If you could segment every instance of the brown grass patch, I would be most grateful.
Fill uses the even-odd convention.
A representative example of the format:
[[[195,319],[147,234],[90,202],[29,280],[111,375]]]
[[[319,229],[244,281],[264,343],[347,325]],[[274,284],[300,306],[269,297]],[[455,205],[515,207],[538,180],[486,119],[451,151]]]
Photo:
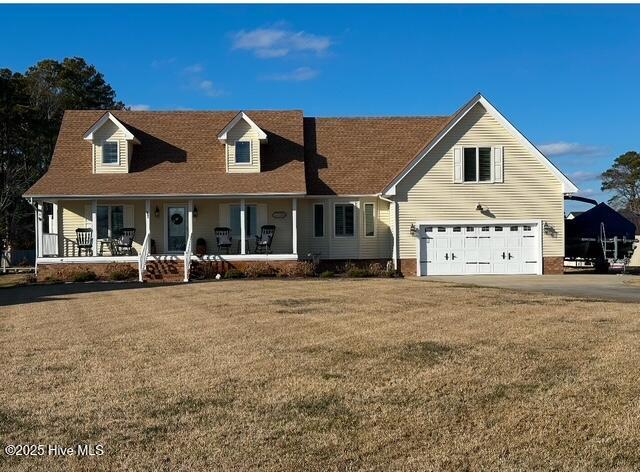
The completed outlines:
[[[20,290],[32,290],[34,302],[0,306],[0,354],[4,362],[0,380],[0,442],[72,445],[80,443],[104,443],[106,455],[92,458],[12,458],[0,453],[0,469],[33,470],[354,470],[358,469],[455,470],[636,470],[640,465],[640,385],[637,374],[640,363],[640,321],[637,305],[583,300],[411,280],[368,279],[364,280],[243,280],[168,286],[77,291],[72,284],[47,287],[60,293],[37,299],[39,286],[0,290],[0,297],[12,297]]]

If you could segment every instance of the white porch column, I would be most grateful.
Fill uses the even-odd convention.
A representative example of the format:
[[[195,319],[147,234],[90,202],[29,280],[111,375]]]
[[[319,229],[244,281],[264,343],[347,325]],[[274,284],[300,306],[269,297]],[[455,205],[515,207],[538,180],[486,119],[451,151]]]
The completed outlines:
[[[61,233],[59,225],[58,205],[57,201],[52,202],[52,213],[49,226],[49,233],[56,233],[56,256],[59,256],[60,252],[61,242]]]
[[[43,239],[43,201],[37,201],[35,209],[36,233],[36,257],[42,257]]]
[[[92,244],[93,242],[92,252],[93,256],[97,256],[97,204],[97,200],[92,200],[91,210],[92,214],[92,228],[93,232],[92,237]]]
[[[297,249],[298,238],[297,235],[297,200],[295,197],[292,201],[292,251],[295,256],[298,252]]]
[[[146,200],[145,201],[145,237],[149,235],[150,233],[150,210],[151,212],[150,205],[150,200],[148,199]]]
[[[190,237],[193,231],[193,200],[188,200],[188,234]]]
[[[246,209],[245,204],[245,200],[241,198],[240,205],[240,211],[241,243],[241,254],[246,254],[246,235],[245,212]]]

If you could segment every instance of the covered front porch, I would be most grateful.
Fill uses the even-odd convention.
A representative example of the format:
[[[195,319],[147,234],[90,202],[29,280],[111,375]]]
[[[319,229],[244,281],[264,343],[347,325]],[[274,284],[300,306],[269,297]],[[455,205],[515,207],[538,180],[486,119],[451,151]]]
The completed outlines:
[[[36,266],[46,264],[59,264],[134,263],[138,265],[140,282],[144,279],[147,261],[167,260],[184,261],[184,281],[188,280],[191,260],[225,261],[298,260],[298,199],[289,197],[203,198],[169,198],[146,198],[74,200],[33,200],[36,211]]]

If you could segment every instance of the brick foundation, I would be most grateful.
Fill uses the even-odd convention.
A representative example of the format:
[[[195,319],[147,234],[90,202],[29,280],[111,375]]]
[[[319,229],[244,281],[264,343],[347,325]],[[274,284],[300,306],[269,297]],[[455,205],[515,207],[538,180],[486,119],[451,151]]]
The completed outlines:
[[[269,260],[267,261],[193,261],[191,264],[191,272],[197,272],[198,266],[204,264],[208,265],[211,272],[216,272],[224,275],[228,270],[233,269],[242,270],[248,266],[254,265],[258,263],[267,263],[274,268],[278,268],[295,267],[300,261],[287,261]]]
[[[64,281],[73,281],[74,276],[79,272],[86,271],[90,271],[95,273],[99,280],[110,280],[110,274],[115,270],[121,270],[127,266],[131,268],[131,273],[135,273],[135,280],[137,280],[138,268],[138,263],[119,262],[117,263],[67,263],[39,264],[37,271],[37,280],[40,282],[54,279]]]
[[[564,274],[564,258],[561,256],[552,256],[548,257],[543,257],[543,274],[547,275],[560,274]]]
[[[163,283],[176,283],[184,281],[184,261],[176,259],[170,259],[166,260],[148,260],[146,264],[146,269],[144,275],[144,282]]]
[[[417,270],[416,259],[398,259],[398,269],[405,277],[412,276],[417,276]]]

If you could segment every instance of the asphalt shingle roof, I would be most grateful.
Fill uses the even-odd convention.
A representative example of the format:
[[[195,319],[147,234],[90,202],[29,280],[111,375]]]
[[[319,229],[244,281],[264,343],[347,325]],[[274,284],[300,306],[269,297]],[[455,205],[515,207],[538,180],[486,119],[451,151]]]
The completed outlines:
[[[24,195],[33,196],[184,195],[254,194],[258,193],[328,195],[349,195],[374,194],[382,191],[450,121],[450,117],[323,118],[303,118],[303,111],[249,111],[245,113],[268,135],[268,142],[261,146],[261,173],[226,173],[225,146],[216,139],[218,134],[238,112],[168,112],[112,111],[113,115],[142,143],[134,146],[130,172],[125,174],[92,174],[91,143],[83,140],[83,134],[106,112],[102,111],[66,111],[49,171]]]

